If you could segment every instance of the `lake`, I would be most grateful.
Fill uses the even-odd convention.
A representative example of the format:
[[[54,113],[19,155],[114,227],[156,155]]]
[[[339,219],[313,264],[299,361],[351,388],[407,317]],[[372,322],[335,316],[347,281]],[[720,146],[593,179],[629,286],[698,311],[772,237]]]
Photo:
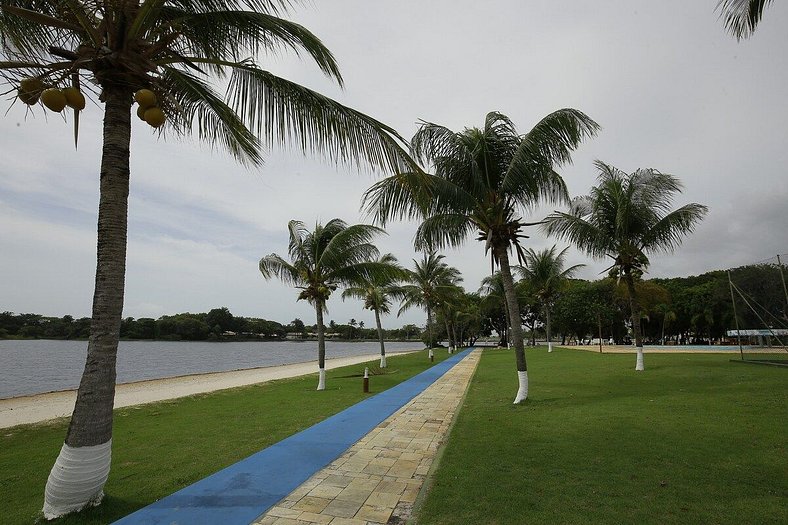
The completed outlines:
[[[122,341],[119,345],[117,368],[117,382],[122,383],[186,375],[254,368],[313,361],[317,362],[317,341],[294,342],[290,341],[230,342],[217,343],[201,342]],[[88,341],[18,340],[0,340],[0,399],[77,388],[84,368]],[[375,341],[355,342],[351,343],[326,341],[326,359],[379,353],[379,343]],[[387,351],[423,349],[422,342],[386,342]]]

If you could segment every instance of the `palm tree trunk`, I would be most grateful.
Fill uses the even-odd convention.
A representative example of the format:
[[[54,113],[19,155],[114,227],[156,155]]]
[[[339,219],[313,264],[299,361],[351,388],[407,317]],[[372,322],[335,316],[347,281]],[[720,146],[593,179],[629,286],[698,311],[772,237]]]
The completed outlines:
[[[633,334],[635,338],[637,356],[636,361],[636,371],[644,371],[644,361],[642,336],[640,328],[640,323],[639,306],[637,300],[633,276],[629,273],[625,273],[625,280],[629,295],[629,299],[631,311],[631,318],[633,329]]]
[[[553,351],[551,336],[550,313],[549,305],[546,305],[545,309],[546,315],[546,334],[548,342],[548,351],[549,353]]]
[[[324,306],[322,302],[317,301],[315,305],[317,325],[318,346],[319,380],[317,390],[320,391],[325,389],[325,383],[326,379],[325,372],[325,339],[323,319],[323,310]]]
[[[512,275],[509,263],[507,246],[495,248],[500,267],[509,317],[509,322],[512,342],[514,346],[518,376],[518,380],[519,388],[514,403],[517,404],[527,399],[528,391],[528,383],[527,370],[519,308]]]
[[[458,346],[462,344],[462,339],[463,335],[461,331],[459,340],[457,336],[455,323],[451,323],[452,336],[453,344],[452,353],[456,352],[458,350]]]
[[[451,332],[450,324],[447,317],[446,317],[445,322],[445,326],[447,334],[448,349],[448,353],[451,354],[452,352],[452,340],[453,340]]]
[[[433,340],[432,313],[430,307],[426,307],[427,315],[427,321],[429,341],[428,344],[428,356],[430,361],[434,361]]]
[[[375,308],[375,317],[379,340],[380,342],[380,368],[386,368],[387,364],[386,362],[386,358],[384,342],[384,338],[383,331],[379,311]]]
[[[51,519],[102,502],[103,490],[110,468],[117,351],[124,296],[129,184],[130,120],[131,94],[122,89],[107,89],[103,133],[103,145],[100,178],[100,196],[97,232],[97,262],[90,334],[85,367],[78,390],[76,402],[64,444],[47,480],[43,512],[46,518]]]

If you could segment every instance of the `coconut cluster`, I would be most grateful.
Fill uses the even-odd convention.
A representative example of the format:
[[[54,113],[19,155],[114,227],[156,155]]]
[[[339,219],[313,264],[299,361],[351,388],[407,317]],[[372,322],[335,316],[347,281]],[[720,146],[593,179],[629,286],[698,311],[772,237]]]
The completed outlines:
[[[134,93],[134,100],[138,103],[137,116],[151,126],[157,128],[164,124],[165,120],[165,115],[158,105],[158,101],[154,92],[148,89],[141,89]]]
[[[40,100],[44,106],[54,112],[60,112],[67,106],[79,111],[85,108],[86,100],[84,96],[78,88],[74,87],[69,87],[61,90],[55,87],[47,87],[41,79],[36,77],[30,77],[21,79],[18,91],[18,97],[23,103],[31,106],[35,104]]]

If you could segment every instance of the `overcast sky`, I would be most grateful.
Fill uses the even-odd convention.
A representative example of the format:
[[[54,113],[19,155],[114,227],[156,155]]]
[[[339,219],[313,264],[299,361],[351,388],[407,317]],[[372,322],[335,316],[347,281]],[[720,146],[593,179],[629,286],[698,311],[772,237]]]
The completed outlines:
[[[508,115],[523,134],[548,113],[567,106],[584,111],[603,127],[597,138],[589,140],[574,154],[574,164],[560,169],[572,196],[587,193],[595,181],[594,158],[630,172],[640,167],[652,167],[679,177],[686,187],[675,203],[699,202],[711,208],[706,219],[675,255],[652,257],[650,277],[683,276],[752,263],[788,251],[788,11],[784,2],[771,5],[753,38],[739,43],[726,33],[714,10],[717,0],[524,1],[390,1],[334,0],[297,8],[290,17],[316,33],[338,58],[347,85],[343,91],[324,78],[313,64],[294,57],[257,57],[262,66],[376,117],[410,138],[422,119],[457,129],[482,126],[486,113],[495,110]],[[262,279],[256,264],[267,253],[287,254],[287,221],[298,218],[309,225],[339,217],[351,224],[368,220],[359,212],[361,193],[383,174],[334,166],[287,151],[270,151],[263,169],[250,171],[201,143],[159,139],[136,117],[133,125],[128,259],[124,316],[148,317],[227,306],[236,315],[261,317],[286,323],[297,317],[314,324],[314,311],[288,287]],[[102,111],[95,104],[82,113],[79,150],[74,150],[70,122],[39,110],[33,119],[17,103],[0,121],[0,310],[89,317],[93,287]],[[490,268],[481,244],[471,240],[462,249],[446,251],[446,261],[463,271],[466,289],[475,290]],[[378,245],[412,266],[414,224],[392,224]],[[374,327],[374,318],[356,301],[342,302],[338,293],[330,300],[328,318],[345,324],[352,317]],[[594,279],[607,264],[572,252],[568,264],[587,263],[580,276]],[[423,322],[424,313],[413,311],[383,321],[389,326]],[[538,249],[557,243],[534,230],[528,245]],[[545,207],[527,218],[540,219],[552,209]]]

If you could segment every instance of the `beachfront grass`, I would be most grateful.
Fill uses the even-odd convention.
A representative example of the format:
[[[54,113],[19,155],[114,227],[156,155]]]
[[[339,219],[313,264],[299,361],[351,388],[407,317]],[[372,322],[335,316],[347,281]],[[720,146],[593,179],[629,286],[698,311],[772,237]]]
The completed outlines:
[[[425,351],[388,358],[388,370],[395,373],[373,376],[370,381],[371,394],[363,394],[360,374],[366,365],[360,364],[327,371],[327,390],[316,392],[317,374],[205,394],[169,401],[115,410],[112,469],[105,490],[106,496],[101,506],[51,523],[56,524],[102,524],[109,523],[207,476],[328,417],[372,394],[385,390],[431,366]],[[46,479],[63,441],[68,421],[62,419],[44,424],[26,425],[0,430],[0,491],[3,495],[3,507],[0,511],[0,524],[31,524],[40,516]],[[436,350],[435,363],[447,358],[446,351]]]
[[[699,524],[784,523],[788,514],[788,426],[788,369],[731,363],[728,355],[668,354],[646,353],[646,372],[634,372],[635,355],[612,355],[560,349],[551,354],[540,348],[528,351],[530,390],[528,401],[518,407],[511,403],[517,387],[514,358],[508,350],[485,350],[418,517],[418,524],[539,524],[578,523]]]

